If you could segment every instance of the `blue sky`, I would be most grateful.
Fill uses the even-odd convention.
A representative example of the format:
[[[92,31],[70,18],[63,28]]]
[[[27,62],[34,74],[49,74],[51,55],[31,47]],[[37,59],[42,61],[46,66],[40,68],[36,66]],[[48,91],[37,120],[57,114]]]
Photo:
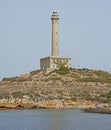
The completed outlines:
[[[72,58],[72,67],[77,68],[82,68],[97,69],[111,72],[111,39],[111,0],[69,0],[65,1],[61,0],[45,0],[47,1],[41,0],[0,0],[0,80],[4,77],[9,77],[18,76],[30,72],[30,71],[39,69],[39,59],[43,57],[51,55],[51,17],[53,10],[57,10],[60,18],[59,23],[59,38],[60,56],[67,56]]]

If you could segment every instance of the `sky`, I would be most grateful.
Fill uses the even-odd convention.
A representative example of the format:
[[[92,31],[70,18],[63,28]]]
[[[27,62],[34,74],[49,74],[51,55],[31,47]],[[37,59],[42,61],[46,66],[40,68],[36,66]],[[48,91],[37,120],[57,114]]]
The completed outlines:
[[[60,55],[66,57],[70,57],[72,60],[72,68],[86,68],[106,71],[111,72],[111,29],[111,0],[0,0],[0,81],[5,77],[12,77],[21,75],[36,70],[40,68],[40,58],[46,57],[51,55],[51,17],[53,10],[57,10],[59,17],[59,41]]]

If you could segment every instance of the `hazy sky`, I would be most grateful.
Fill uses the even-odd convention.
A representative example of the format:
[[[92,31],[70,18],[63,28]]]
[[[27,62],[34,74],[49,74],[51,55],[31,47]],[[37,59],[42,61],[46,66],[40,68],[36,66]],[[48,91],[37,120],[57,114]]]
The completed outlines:
[[[0,80],[4,77],[9,77],[18,76],[22,74],[30,72],[30,71],[39,69],[40,66],[39,59],[43,57],[49,56],[51,53],[51,17],[53,10],[57,10],[60,18],[59,23],[59,40],[60,52],[61,56],[67,56],[72,58],[72,67],[78,68],[83,68],[98,69],[107,71],[111,72],[111,0],[0,0]]]

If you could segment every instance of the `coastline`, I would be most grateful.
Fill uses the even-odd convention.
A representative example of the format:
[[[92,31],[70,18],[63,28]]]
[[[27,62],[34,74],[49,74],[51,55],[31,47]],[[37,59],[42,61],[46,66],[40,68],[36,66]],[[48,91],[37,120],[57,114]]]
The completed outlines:
[[[49,105],[45,106],[44,105],[40,106],[36,105],[38,104],[33,104],[25,103],[19,104],[21,103],[14,104],[10,103],[12,104],[0,104],[0,111],[2,110],[6,111],[4,110],[29,110],[33,109],[37,110],[44,109],[50,110],[51,109],[62,109],[60,110],[65,109],[79,109],[87,113],[91,113],[104,114],[111,114],[111,107],[107,107],[103,106],[99,107],[99,105],[97,108],[95,102],[92,103],[91,101],[90,105],[88,102],[88,104],[85,102],[76,102],[78,103],[74,105],[70,105],[54,106]]]
[[[91,113],[106,114],[111,114],[111,108],[110,106],[106,106],[108,105],[107,103],[105,107],[103,103],[99,103],[99,104],[100,105],[96,106],[97,102],[96,101],[94,102],[88,101],[90,102],[86,101],[79,101],[75,102],[70,100],[66,101],[60,100],[52,100],[54,101],[50,100],[52,101],[48,100],[44,100],[46,101],[36,102],[24,102],[26,101],[22,102],[10,103],[8,102],[0,103],[0,110],[29,110],[33,109],[37,110],[44,109],[50,110],[51,109],[62,109],[60,110],[65,109],[79,109],[87,113]]]
[[[95,106],[96,102],[90,102],[86,101],[88,102],[84,101],[85,102],[81,101],[75,102],[76,101],[67,100],[69,101],[59,100],[44,100],[46,101],[36,102],[25,102],[27,101],[21,102],[16,102],[12,103],[8,102],[4,102],[0,103],[0,110],[14,110],[12,109],[18,110],[33,109],[82,109],[82,110],[90,108]]]

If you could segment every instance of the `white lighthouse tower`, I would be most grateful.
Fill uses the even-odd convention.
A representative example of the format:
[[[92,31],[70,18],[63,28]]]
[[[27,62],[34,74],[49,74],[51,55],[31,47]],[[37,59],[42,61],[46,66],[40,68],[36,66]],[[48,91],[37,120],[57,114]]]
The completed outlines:
[[[60,68],[60,64],[64,64],[65,67],[71,68],[71,58],[65,57],[61,57],[59,54],[59,36],[58,25],[59,17],[57,13],[58,12],[54,10],[52,16],[51,15],[52,25],[52,54],[51,56],[40,59],[40,68],[41,70],[45,70],[47,73],[56,69],[59,69]]]
[[[59,37],[58,34],[59,36],[58,29],[58,22],[59,18],[57,12],[55,11],[53,11],[53,14],[51,18],[52,22],[52,56],[58,57],[59,55]]]

